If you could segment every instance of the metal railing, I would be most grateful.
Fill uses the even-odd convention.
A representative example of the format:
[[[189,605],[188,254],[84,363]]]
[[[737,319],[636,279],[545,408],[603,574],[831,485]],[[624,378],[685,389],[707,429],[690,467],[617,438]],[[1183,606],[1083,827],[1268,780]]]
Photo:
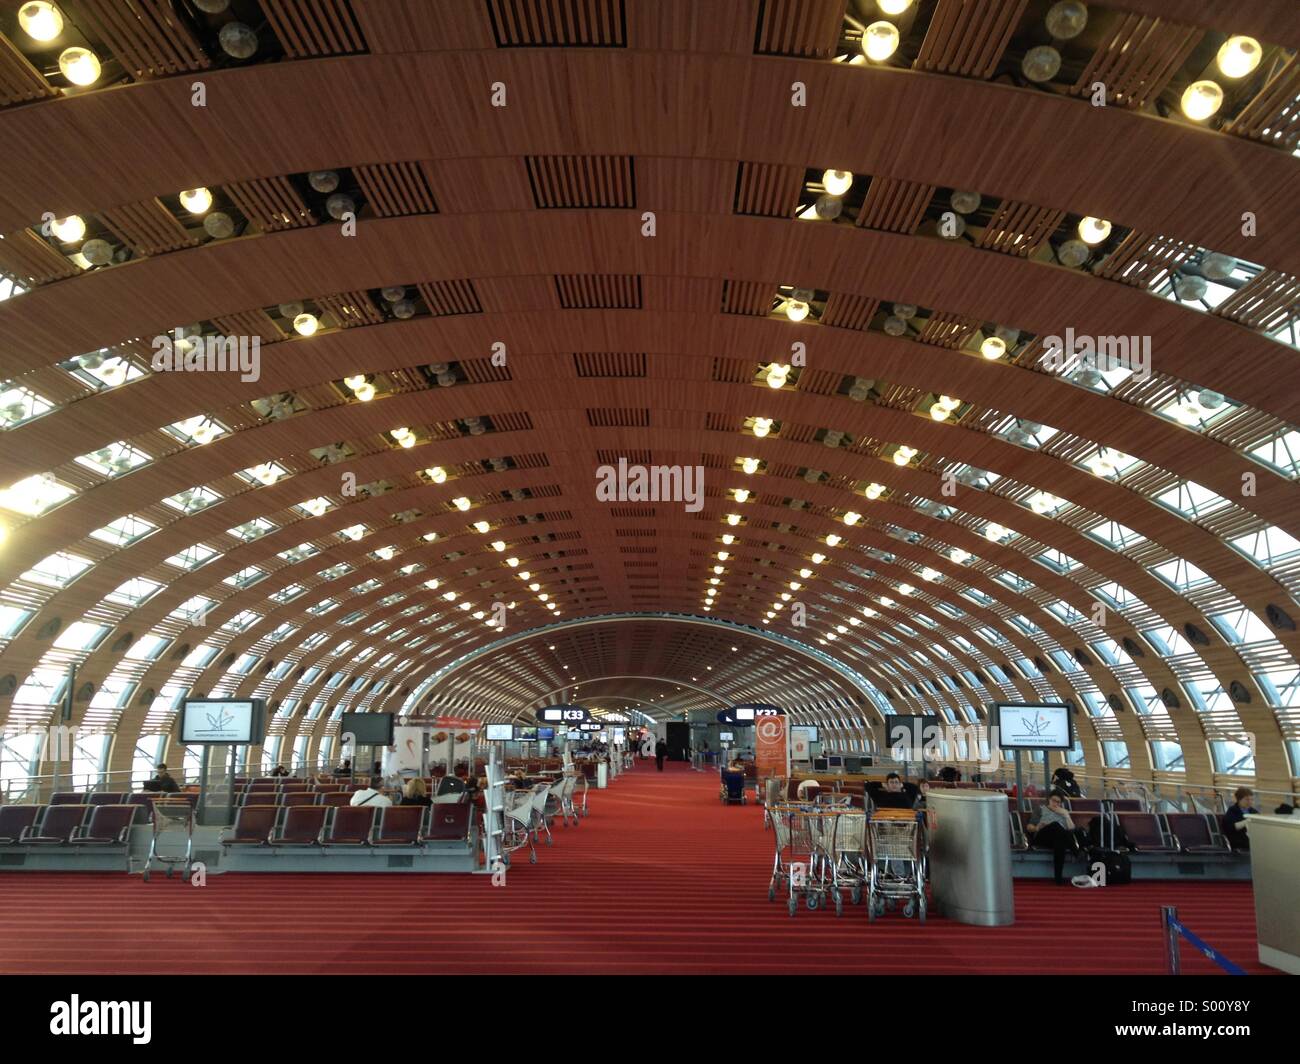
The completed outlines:
[[[96,792],[119,793],[137,789],[156,774],[152,771],[117,770],[88,773],[65,773],[18,776],[0,781],[0,804],[14,804],[35,803],[55,792],[56,787],[59,792]],[[289,768],[290,776],[304,778],[332,771],[336,764],[332,761],[300,764]],[[173,775],[180,786],[199,785],[198,772],[187,772],[179,766]],[[260,777],[269,776],[259,768],[255,771],[251,770],[237,772],[237,776]]]
[[[1155,780],[1150,781],[1080,774],[1075,773],[1075,779],[1085,791],[1101,791],[1089,797],[1112,798],[1139,798],[1151,811],[1225,812],[1233,803],[1231,796],[1241,786],[1247,787],[1259,798],[1277,799],[1266,803],[1271,806],[1278,803],[1298,804],[1295,792],[1259,788],[1246,783],[1198,785]],[[1003,770],[991,775],[993,780],[1014,784],[1014,775]],[[1042,789],[1042,782],[1025,780],[1027,787]],[[1214,808],[1201,807],[1213,804]]]

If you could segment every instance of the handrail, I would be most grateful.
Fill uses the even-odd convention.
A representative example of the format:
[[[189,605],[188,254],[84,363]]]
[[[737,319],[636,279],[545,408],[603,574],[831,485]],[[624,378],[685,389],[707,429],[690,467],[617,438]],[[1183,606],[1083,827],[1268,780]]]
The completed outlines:
[[[13,777],[0,781],[0,802],[7,804],[18,804],[30,797],[35,798],[44,790],[51,790],[57,781],[61,791],[80,792],[115,792],[130,789],[153,777],[153,770],[133,770],[110,770],[91,773],[48,773]],[[329,770],[334,766],[332,761],[297,765],[290,769],[292,775],[306,777]],[[197,785],[199,781],[198,773],[187,773],[181,765],[174,776],[180,786]],[[240,772],[236,775],[264,776],[260,768],[255,771]]]

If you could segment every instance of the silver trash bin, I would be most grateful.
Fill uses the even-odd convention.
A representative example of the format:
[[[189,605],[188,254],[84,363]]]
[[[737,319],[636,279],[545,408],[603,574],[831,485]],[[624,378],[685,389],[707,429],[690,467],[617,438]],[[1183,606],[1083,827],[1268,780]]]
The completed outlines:
[[[935,910],[958,922],[983,926],[1002,926],[1014,923],[1014,909],[1010,845],[1009,808],[1007,799],[1002,792],[931,788],[927,796],[927,808],[933,816],[929,856],[929,875]]]

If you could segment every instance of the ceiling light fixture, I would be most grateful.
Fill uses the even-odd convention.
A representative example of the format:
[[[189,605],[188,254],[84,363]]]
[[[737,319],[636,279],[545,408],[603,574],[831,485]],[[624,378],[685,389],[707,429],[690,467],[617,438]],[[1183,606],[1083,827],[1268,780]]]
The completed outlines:
[[[210,190],[205,187],[200,187],[194,189],[183,191],[179,195],[180,204],[193,215],[201,215],[207,212],[212,206],[213,198]]]
[[[878,21],[868,26],[863,33],[862,48],[864,55],[873,62],[883,62],[893,55],[899,46],[900,36],[897,27],[886,21]]]
[[[1089,246],[1094,246],[1104,241],[1111,234],[1112,226],[1110,222],[1103,219],[1087,216],[1079,222],[1077,229],[1080,238]]]
[[[63,32],[64,24],[63,18],[58,8],[47,0],[33,0],[20,8],[18,17],[19,25],[26,34],[34,40],[41,42],[47,42],[56,38]]]
[[[1200,80],[1189,85],[1181,97],[1181,107],[1185,116],[1193,121],[1204,121],[1216,114],[1223,102],[1223,90],[1216,82],[1209,80]]]
[[[300,335],[307,337],[314,335],[318,328],[319,324],[318,320],[314,315],[304,312],[296,316],[293,320],[293,328]]]
[[[1248,36],[1233,36],[1228,38],[1220,48],[1216,57],[1216,66],[1225,77],[1236,79],[1248,75],[1258,67],[1262,54],[1261,47],[1258,41]]]
[[[75,85],[84,87],[95,83],[101,75],[101,64],[96,55],[88,49],[81,47],[71,47],[64,50],[59,56],[58,63],[60,71],[67,80]]]
[[[831,196],[841,196],[849,190],[853,181],[853,173],[849,171],[844,171],[829,169],[823,172],[822,181],[823,187]]]
[[[86,227],[84,220],[78,215],[74,214],[62,219],[55,220],[50,223],[51,232],[63,243],[74,243],[82,240],[85,235]]]

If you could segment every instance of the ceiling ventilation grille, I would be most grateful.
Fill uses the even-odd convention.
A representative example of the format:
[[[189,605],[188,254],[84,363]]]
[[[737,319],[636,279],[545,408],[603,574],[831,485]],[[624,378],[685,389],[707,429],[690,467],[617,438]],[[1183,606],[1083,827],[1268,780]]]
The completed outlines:
[[[605,352],[573,353],[576,375],[581,378],[645,378],[647,371],[647,357],[645,353]]]
[[[1300,145],[1300,107],[1295,103],[1300,97],[1300,57],[1293,56],[1252,101],[1233,119],[1222,128],[1226,132],[1293,151]]]
[[[350,54],[367,51],[368,46],[357,22],[350,0],[262,0],[262,7],[277,38],[281,41],[287,56],[295,58]]]
[[[486,0],[497,47],[626,47],[626,14],[623,0]]]
[[[272,232],[314,225],[316,220],[298,192],[286,177],[276,177],[235,183],[224,186],[224,190],[238,209],[263,232]]]
[[[1128,108],[1142,108],[1149,104],[1162,92],[1204,35],[1204,30],[1145,16],[1124,13],[1110,28],[1069,93],[1078,96],[1090,96],[1094,82],[1106,84],[1107,103]]]
[[[561,306],[566,309],[640,309],[642,305],[641,277],[636,275],[590,274],[556,275],[555,282]]]
[[[0,33],[0,106],[4,106],[57,96],[58,92],[4,35]]]
[[[1215,314],[1249,327],[1270,332],[1283,326],[1300,312],[1300,278],[1273,270],[1264,270],[1253,278],[1216,308]]]
[[[23,230],[0,239],[0,275],[11,278],[24,287],[29,288],[56,280],[76,276],[80,271],[71,261],[34,233]]]
[[[417,289],[431,313],[436,316],[445,316],[482,313],[482,307],[472,281],[467,279],[423,283],[416,285]]]
[[[314,301],[321,310],[332,314],[341,328],[349,328],[357,326],[380,324],[384,319],[367,294],[362,291],[315,297]]]
[[[1110,255],[1094,269],[1094,273],[1098,276],[1136,287],[1149,289],[1161,286],[1169,276],[1189,256],[1193,245],[1160,236],[1153,236],[1135,231],[1127,234]]]
[[[994,212],[975,244],[979,247],[1024,258],[1029,256],[1058,227],[1066,212],[1005,200]]]
[[[262,310],[258,309],[233,314],[212,319],[213,323],[224,336],[257,336],[265,344],[285,339],[286,335],[274,320]]]
[[[762,0],[758,18],[754,52],[758,54],[808,58],[831,58],[838,43],[845,10],[844,0]]]
[[[511,412],[509,413],[492,415],[492,421],[494,429],[499,432],[518,431],[529,431],[533,429],[533,423],[529,414],[525,412]],[[542,466],[549,464],[543,461]]]
[[[954,349],[961,348],[973,333],[983,323],[979,320],[945,312],[936,312],[926,321],[917,338],[922,343]]]
[[[879,307],[879,300],[872,297],[839,293],[831,293],[821,319],[822,324],[838,327],[863,331],[868,329]]]
[[[712,361],[711,380],[720,382],[737,384],[746,383],[752,380],[753,374],[750,363],[737,359],[714,357]]]
[[[991,4],[983,0],[939,0],[912,69],[985,79],[993,74],[1026,7],[1028,0],[1006,0]]]
[[[868,228],[896,232],[910,235],[915,233],[935,192],[935,186],[876,176],[872,178],[862,206],[856,220],[857,225]]]
[[[650,408],[587,408],[586,413],[589,424],[593,427],[650,427]]]
[[[144,255],[158,254],[196,245],[198,240],[191,238],[183,227],[162,205],[156,198],[102,212],[101,217],[105,225],[137,253]]]
[[[634,164],[632,157],[601,155],[594,156],[567,155],[563,156],[529,156],[526,160],[530,185],[537,208],[633,208],[636,204]]]
[[[178,19],[169,0],[132,0],[131,4],[116,0],[81,0],[78,6],[84,28],[91,36],[102,40],[111,54],[137,79],[166,76],[209,68],[210,62],[188,27]]]
[[[740,162],[738,170],[733,209],[736,214],[786,218],[792,218],[798,209],[804,174],[804,168],[762,163]]]
[[[771,313],[774,303],[774,296],[777,286],[770,283],[726,280],[723,285],[722,294],[722,313],[766,317]]]
[[[513,378],[508,366],[495,366],[490,358],[461,360],[459,364],[467,379],[471,383],[487,383],[511,381]]]
[[[381,217],[437,213],[437,207],[423,163],[417,161],[354,167],[353,173],[361,188],[366,200]]]

